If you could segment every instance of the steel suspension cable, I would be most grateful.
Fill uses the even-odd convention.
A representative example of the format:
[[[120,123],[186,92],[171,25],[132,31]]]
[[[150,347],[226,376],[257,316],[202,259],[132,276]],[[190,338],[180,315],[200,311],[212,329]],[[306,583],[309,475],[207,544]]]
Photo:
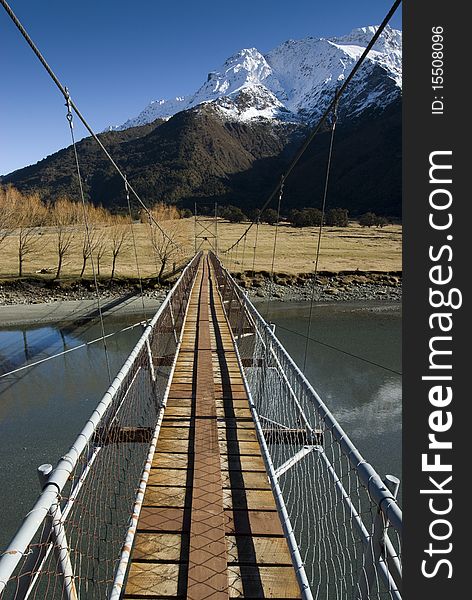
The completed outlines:
[[[278,324],[276,329],[281,329],[289,333],[296,335],[320,345],[364,362],[371,365],[378,367],[384,370],[400,376],[402,376],[402,372],[391,368],[376,362],[333,345],[315,338],[309,337],[304,333],[299,332]]]
[[[337,91],[334,97],[315,126],[309,134],[295,155],[284,174],[286,179],[291,173],[310,144],[318,133],[335,106],[339,103],[340,98],[351,81],[359,69],[372,48],[375,44],[400,4],[402,0],[396,0],[385,17],[357,62],[343,83]],[[268,207],[279,190],[280,186],[279,182],[261,208],[261,213]],[[238,241],[255,225],[255,218],[247,228]]]
[[[333,116],[328,157],[323,195],[321,209],[321,215],[318,234],[315,263],[312,283],[307,334],[305,345],[303,367],[303,371],[305,371],[308,351],[309,338],[311,331],[312,316],[318,269],[321,243],[322,231],[325,215],[327,195],[332,158],[334,138],[337,120],[337,104],[335,104],[333,108]]]
[[[30,47],[58,88],[66,101],[74,111],[84,126],[99,146],[113,166],[118,174],[128,186],[130,190],[136,198],[139,203],[163,234],[174,246],[181,246],[170,238],[155,220],[150,211],[131,184],[127,180],[127,178],[110,154],[97,135],[93,130],[74,102],[70,97],[69,91],[59,80],[36,45],[31,38],[9,5],[5,0],[0,0],[1,4]]]
[[[7,372],[0,374],[0,379],[4,378],[51,360],[99,342],[103,340],[103,336],[99,337],[65,350],[27,364]],[[146,321],[142,321],[113,332],[106,334],[105,337],[107,339],[118,334],[131,330],[139,326],[143,326],[147,324],[147,319]]]

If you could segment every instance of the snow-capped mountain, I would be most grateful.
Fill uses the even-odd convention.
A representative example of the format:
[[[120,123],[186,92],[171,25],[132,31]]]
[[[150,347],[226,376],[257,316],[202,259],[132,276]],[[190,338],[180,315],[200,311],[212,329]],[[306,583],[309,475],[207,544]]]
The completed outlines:
[[[249,121],[263,118],[295,122],[316,120],[332,99],[335,91],[349,74],[376,31],[376,25],[355,29],[347,36],[330,38],[309,38],[287,41],[265,55],[261,54],[256,48],[243,49],[229,58],[217,71],[210,72],[206,82],[192,95],[166,100],[154,100],[136,117],[113,129],[120,130],[149,123],[157,119],[168,119],[178,112],[192,108],[204,103],[212,103],[227,120]],[[402,32],[387,26],[344,95],[340,108],[341,116],[354,116],[369,108],[385,107],[401,95],[402,75]]]

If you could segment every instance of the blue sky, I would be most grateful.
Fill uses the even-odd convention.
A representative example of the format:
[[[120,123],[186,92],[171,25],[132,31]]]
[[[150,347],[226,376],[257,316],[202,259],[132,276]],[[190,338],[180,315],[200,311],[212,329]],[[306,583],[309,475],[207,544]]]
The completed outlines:
[[[225,59],[241,48],[253,46],[265,53],[289,38],[342,35],[357,27],[380,23],[394,0],[299,0],[282,2],[278,0],[205,0],[183,1],[133,0],[82,0],[76,3],[67,3],[62,0],[10,0],[9,3],[61,81],[69,87],[73,99],[94,129],[100,131],[110,124],[120,124],[139,113],[151,100],[193,93],[205,80],[208,72],[219,67]],[[0,175],[36,162],[70,143],[62,97],[1,6],[0,9]],[[401,28],[400,8],[391,22],[392,27]],[[79,138],[86,133],[77,121],[76,133]]]

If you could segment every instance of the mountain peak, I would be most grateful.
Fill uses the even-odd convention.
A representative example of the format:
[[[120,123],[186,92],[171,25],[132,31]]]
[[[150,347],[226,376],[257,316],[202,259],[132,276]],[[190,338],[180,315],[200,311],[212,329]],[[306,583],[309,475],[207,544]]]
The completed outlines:
[[[135,118],[114,129],[120,130],[148,123],[159,118],[168,118],[181,111],[211,102],[227,120],[275,119],[285,121],[312,120],[321,114],[333,96],[336,89],[349,73],[378,29],[377,24],[354,29],[346,36],[327,38],[308,37],[301,40],[287,40],[264,56],[256,47],[241,49],[228,58],[219,69],[209,72],[206,81],[193,95],[166,100],[154,100]],[[357,77],[358,81],[350,86],[350,97],[355,98],[350,114],[357,115],[368,108],[385,106],[401,94],[402,59],[402,32],[387,26],[372,49]],[[369,84],[368,80],[377,66],[375,83]]]

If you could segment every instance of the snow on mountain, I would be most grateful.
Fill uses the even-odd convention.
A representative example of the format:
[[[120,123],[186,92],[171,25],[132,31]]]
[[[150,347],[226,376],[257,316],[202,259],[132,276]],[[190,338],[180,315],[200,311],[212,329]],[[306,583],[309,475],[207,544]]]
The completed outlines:
[[[265,118],[286,121],[312,120],[321,114],[333,97],[334,93],[348,75],[377,30],[376,25],[355,29],[346,36],[330,38],[307,38],[300,40],[288,40],[265,55],[261,54],[256,48],[243,49],[226,60],[218,70],[209,73],[207,80],[194,95],[165,100],[153,101],[136,117],[119,126],[109,128],[120,130],[149,123],[159,118],[167,119],[180,111],[189,109],[204,103],[211,103],[228,120],[249,120]],[[401,94],[402,76],[402,32],[387,26],[344,95],[340,108],[346,116],[353,116],[369,108],[386,106]]]

